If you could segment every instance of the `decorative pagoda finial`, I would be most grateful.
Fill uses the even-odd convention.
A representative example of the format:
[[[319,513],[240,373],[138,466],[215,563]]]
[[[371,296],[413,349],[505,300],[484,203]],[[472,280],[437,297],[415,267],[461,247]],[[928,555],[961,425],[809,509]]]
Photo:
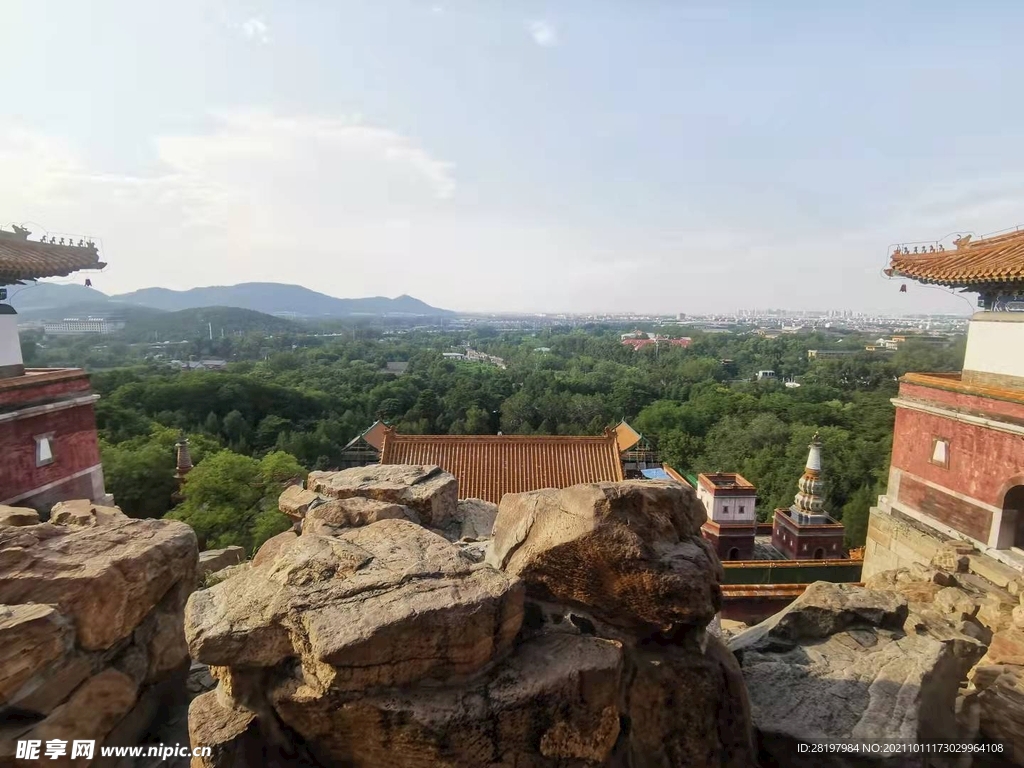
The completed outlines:
[[[824,508],[824,483],[821,476],[822,462],[821,449],[822,445],[817,431],[812,438],[805,470],[798,483],[798,492],[795,496],[793,510],[801,515],[812,517],[825,515]]]

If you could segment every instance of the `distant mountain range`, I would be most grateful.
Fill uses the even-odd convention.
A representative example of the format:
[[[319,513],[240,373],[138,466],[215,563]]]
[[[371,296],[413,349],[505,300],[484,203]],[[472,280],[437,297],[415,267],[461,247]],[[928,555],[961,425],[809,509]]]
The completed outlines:
[[[132,307],[142,307],[164,311],[175,311],[208,307],[231,307],[251,310],[268,314],[288,315],[300,318],[321,318],[359,316],[441,316],[455,314],[451,311],[433,307],[414,297],[403,295],[396,298],[376,297],[346,299],[333,297],[296,285],[273,283],[244,283],[232,286],[211,286],[179,291],[153,287],[111,296],[82,285],[39,283],[21,287],[11,287],[10,302],[20,314],[40,315],[66,312],[75,307],[80,314],[84,309],[94,314]]]

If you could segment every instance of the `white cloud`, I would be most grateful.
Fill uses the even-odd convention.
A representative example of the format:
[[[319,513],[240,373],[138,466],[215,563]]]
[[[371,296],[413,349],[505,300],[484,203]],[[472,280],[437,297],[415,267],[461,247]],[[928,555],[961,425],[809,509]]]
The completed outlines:
[[[435,14],[440,14],[444,13],[444,7],[439,5],[435,5],[431,7],[431,12]]]
[[[80,153],[63,141],[0,123],[0,209],[11,222],[30,222],[37,236],[44,230],[95,236],[110,267],[105,275],[93,278],[98,289],[116,292],[146,285],[177,287],[265,280],[302,283],[340,296],[387,292],[386,284],[398,291],[394,274],[421,268],[418,247],[423,221],[444,214],[456,189],[453,167],[398,132],[349,119],[283,115],[253,111],[218,114],[212,132],[159,137],[153,141],[160,172],[153,175],[113,175],[87,165]]]
[[[557,30],[552,23],[546,20],[533,20],[528,25],[528,31],[536,44],[543,47],[555,47],[559,42],[559,38]]]
[[[260,17],[250,17],[239,26],[245,38],[264,44],[269,42],[269,29],[265,21]]]

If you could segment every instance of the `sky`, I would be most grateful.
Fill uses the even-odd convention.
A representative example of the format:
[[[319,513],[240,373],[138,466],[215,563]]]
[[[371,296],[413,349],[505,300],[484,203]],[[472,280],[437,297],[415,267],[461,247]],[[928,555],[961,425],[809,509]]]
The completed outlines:
[[[91,282],[105,293],[264,281],[290,282],[341,297],[410,294],[441,307],[470,311],[699,313],[776,307],[894,312],[969,312],[974,297],[910,283],[906,294],[881,274],[894,244],[991,233],[1024,223],[1024,101],[1017,96],[1024,67],[1024,3],[933,0],[842,3],[625,0],[363,2],[183,0],[171,4],[128,0],[4,0],[0,41],[0,224],[25,223],[34,233],[92,235],[109,266]]]

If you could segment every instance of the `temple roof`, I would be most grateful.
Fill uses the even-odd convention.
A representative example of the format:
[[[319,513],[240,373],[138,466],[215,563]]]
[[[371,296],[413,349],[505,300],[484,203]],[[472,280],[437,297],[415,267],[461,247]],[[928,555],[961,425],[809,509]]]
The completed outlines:
[[[981,287],[1024,282],[1024,229],[976,240],[968,236],[958,239],[956,249],[944,250],[931,250],[919,253],[907,253],[899,247],[892,257],[888,274],[910,278],[926,283],[933,283],[954,287]]]
[[[402,435],[390,430],[385,433],[381,464],[436,465],[458,478],[460,498],[480,498],[497,504],[503,495],[546,488],[563,488],[578,484],[608,481],[622,481],[624,477],[614,432],[610,431],[603,436],[499,436]]]
[[[34,280],[48,277],[65,276],[82,269],[101,269],[106,265],[99,260],[98,252],[94,244],[78,240],[82,245],[67,245],[27,240],[29,231],[16,227],[14,232],[0,230],[0,285],[18,283],[25,280]]]

